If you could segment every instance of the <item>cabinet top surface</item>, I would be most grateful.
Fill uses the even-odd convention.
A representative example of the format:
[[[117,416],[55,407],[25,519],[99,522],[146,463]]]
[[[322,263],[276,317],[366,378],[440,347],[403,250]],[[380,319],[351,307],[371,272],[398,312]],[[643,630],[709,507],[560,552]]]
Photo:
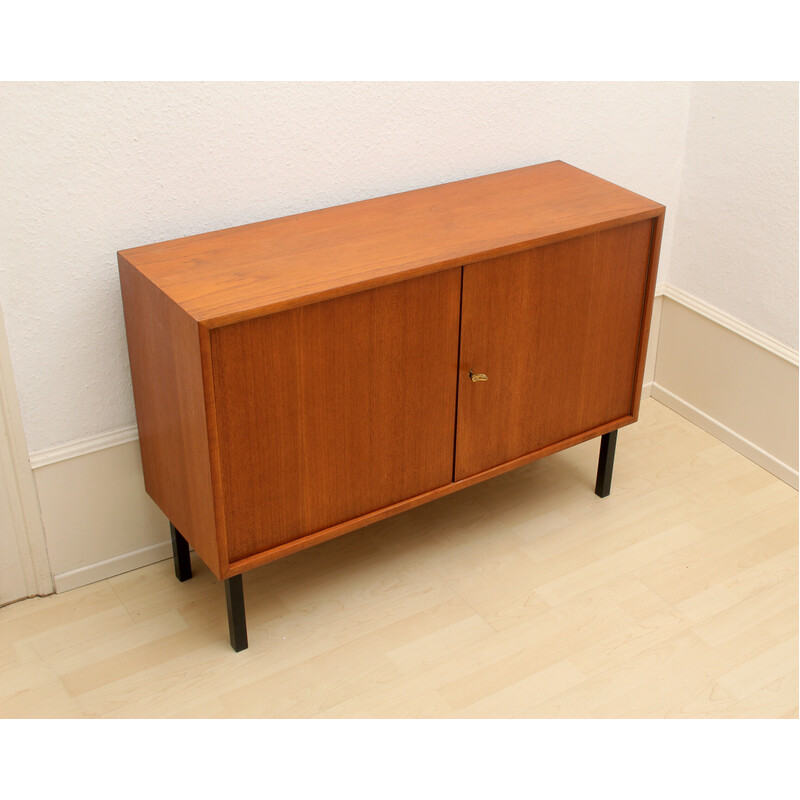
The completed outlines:
[[[583,233],[655,216],[663,212],[663,206],[565,163],[556,161],[512,170],[129,249],[119,252],[120,267],[133,266],[202,325],[215,327],[393,282],[442,269],[501,255]]]

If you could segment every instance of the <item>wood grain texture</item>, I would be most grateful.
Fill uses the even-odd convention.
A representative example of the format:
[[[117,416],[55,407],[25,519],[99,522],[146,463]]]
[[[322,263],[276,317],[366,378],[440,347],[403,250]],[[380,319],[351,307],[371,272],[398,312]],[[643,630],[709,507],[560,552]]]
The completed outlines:
[[[639,349],[634,380],[634,399],[631,410],[634,421],[638,419],[640,401],[646,361],[655,296],[655,290],[665,216],[665,209],[662,209],[658,215],[652,221],[652,232],[647,273],[647,279],[642,321],[642,328],[639,341]]]
[[[256,568],[359,529],[376,523],[417,507],[496,477],[599,436],[633,422],[633,417],[625,417],[554,444],[470,476],[443,485],[439,487],[344,522],[307,535],[229,564],[227,574],[234,575]]]
[[[214,388],[214,371],[211,347],[211,331],[201,325],[198,325],[203,391],[207,425],[207,440],[216,533],[217,559],[217,577],[222,578],[228,575],[228,556],[226,522],[224,503],[225,494],[221,469],[218,421]]]
[[[630,415],[639,387],[635,386],[653,225],[648,220],[464,267],[455,474],[457,480]],[[474,383],[468,371],[488,374],[489,381]]]
[[[554,162],[121,252],[119,259],[147,490],[219,578],[235,574],[415,506],[631,422],[636,417],[664,207],[561,162]],[[471,367],[491,374],[489,383],[473,385],[466,374]]]
[[[438,487],[451,481],[458,344],[460,272],[458,268],[211,331],[222,482],[224,486],[229,559],[236,561]]]
[[[479,177],[122,251],[122,256],[195,319],[211,328],[470,262],[514,252],[570,236],[656,216],[663,206],[562,162],[558,161]]]
[[[198,324],[120,257],[119,264],[121,289],[145,486],[146,491],[215,573],[221,575],[211,473],[203,372]]]

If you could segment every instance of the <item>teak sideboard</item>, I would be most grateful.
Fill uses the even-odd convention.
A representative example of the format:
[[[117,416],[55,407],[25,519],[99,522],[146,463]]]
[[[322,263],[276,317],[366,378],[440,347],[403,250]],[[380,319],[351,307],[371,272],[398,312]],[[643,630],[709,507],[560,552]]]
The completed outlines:
[[[637,420],[665,207],[560,161],[556,161],[122,251],[118,261],[146,491],[170,520],[176,574],[181,581],[191,576],[189,545],[225,585],[232,647],[248,647],[241,573],[597,436],[602,436],[596,493],[609,494],[617,429]]]

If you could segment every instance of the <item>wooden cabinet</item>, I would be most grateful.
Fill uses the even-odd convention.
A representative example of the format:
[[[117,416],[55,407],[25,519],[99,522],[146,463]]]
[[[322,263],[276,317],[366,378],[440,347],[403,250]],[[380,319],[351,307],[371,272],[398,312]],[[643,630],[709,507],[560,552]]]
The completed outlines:
[[[652,230],[651,221],[643,221],[465,266],[463,280],[460,372],[455,480],[461,479],[634,414],[634,384],[642,325]],[[490,377],[486,382],[471,382],[469,368]]]
[[[448,484],[452,481],[455,390],[454,368],[458,360],[460,269],[448,270],[215,329],[211,334],[220,472],[224,479],[224,524],[227,535],[227,562],[233,563]]]
[[[553,162],[119,252],[118,260],[146,490],[170,519],[177,577],[190,577],[189,544],[226,585],[232,646],[246,648],[242,572],[598,435],[603,436],[597,493],[608,494],[617,428],[636,420],[665,207],[561,162]]]

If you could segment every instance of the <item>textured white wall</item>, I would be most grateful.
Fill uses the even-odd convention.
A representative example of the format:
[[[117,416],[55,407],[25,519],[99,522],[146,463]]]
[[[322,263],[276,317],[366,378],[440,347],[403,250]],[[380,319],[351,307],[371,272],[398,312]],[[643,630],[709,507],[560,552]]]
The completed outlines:
[[[798,342],[798,83],[693,83],[682,180],[668,280],[672,284],[797,350]]]
[[[114,253],[123,248],[554,159],[566,161],[668,205],[661,274],[668,272],[692,85],[665,83],[423,83],[288,83],[284,84],[158,83],[0,84],[0,175],[3,235],[0,239],[0,290],[29,449],[34,451],[122,428],[135,422]]]

